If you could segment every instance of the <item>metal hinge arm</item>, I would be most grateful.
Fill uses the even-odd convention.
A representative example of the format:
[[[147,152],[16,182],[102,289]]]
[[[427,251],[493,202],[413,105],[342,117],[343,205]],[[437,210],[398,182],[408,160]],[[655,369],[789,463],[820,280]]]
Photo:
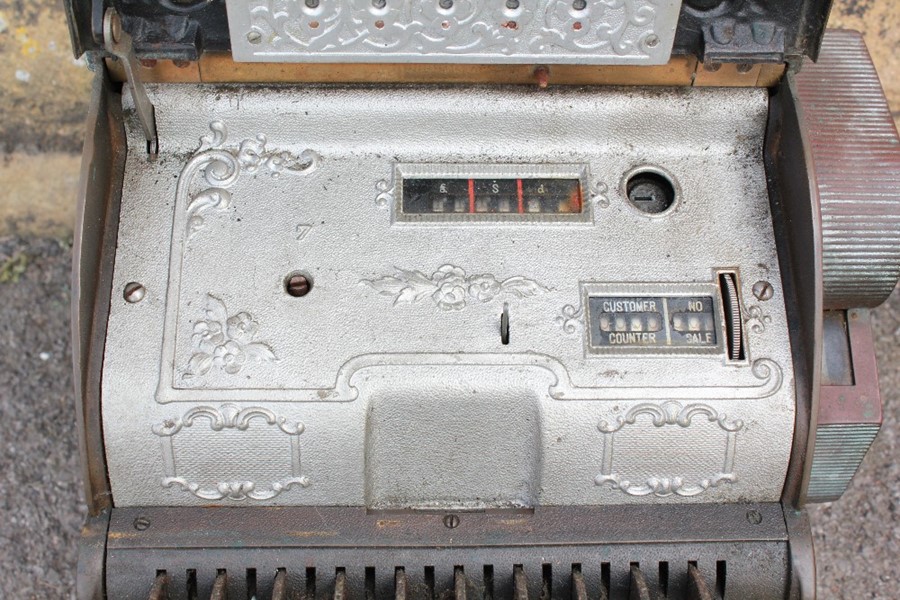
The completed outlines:
[[[154,107],[139,76],[139,64],[134,53],[132,38],[122,27],[121,20],[115,8],[108,8],[104,16],[104,41],[106,49],[120,60],[124,67],[137,114],[148,145],[148,154],[155,155],[158,151],[158,142]]]

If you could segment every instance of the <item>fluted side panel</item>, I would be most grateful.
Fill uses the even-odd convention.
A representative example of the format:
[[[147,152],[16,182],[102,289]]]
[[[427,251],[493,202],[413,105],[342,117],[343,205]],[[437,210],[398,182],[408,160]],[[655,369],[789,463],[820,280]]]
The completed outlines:
[[[824,301],[827,308],[873,307],[883,302],[893,289],[900,275],[900,141],[877,75],[861,36],[852,31],[830,31],[825,37],[819,62],[806,64],[797,76],[798,93],[811,145],[822,214]]]
[[[837,500],[844,493],[880,429],[880,425],[870,424],[851,424],[847,425],[825,425],[817,427],[815,448],[808,492],[808,502],[825,502]]]

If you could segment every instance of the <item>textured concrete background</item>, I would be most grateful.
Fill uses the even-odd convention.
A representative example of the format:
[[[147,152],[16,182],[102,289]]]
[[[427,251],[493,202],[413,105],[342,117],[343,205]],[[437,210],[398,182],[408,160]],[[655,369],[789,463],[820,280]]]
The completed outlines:
[[[60,3],[56,0],[0,0],[0,303],[0,595],[5,598],[71,598],[77,535],[83,515],[71,387],[68,309],[71,237],[83,120],[87,105],[90,76],[80,61],[73,60]],[[819,596],[823,599],[897,598],[900,594],[900,468],[897,464],[900,408],[900,295],[896,291],[891,300],[873,314],[885,412],[885,425],[848,493],[837,503],[812,508],[819,572]],[[863,31],[893,108],[895,120],[900,121],[900,2],[893,0],[837,0],[829,24]]]

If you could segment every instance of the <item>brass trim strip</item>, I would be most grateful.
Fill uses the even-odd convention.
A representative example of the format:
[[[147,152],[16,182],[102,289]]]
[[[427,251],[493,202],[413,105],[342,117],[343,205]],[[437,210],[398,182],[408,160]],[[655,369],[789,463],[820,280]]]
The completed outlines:
[[[663,66],[626,66],[552,65],[547,67],[531,65],[398,64],[298,63],[236,63],[228,53],[206,53],[198,61],[190,62],[163,60],[141,62],[139,75],[142,81],[149,83],[314,83],[512,84],[538,85],[545,76],[544,83],[552,85],[623,85],[769,87],[777,83],[785,72],[785,65],[756,64],[747,69],[736,64],[721,64],[711,71],[693,57],[676,56]],[[124,81],[123,67],[119,62],[107,59],[108,67],[115,80]]]

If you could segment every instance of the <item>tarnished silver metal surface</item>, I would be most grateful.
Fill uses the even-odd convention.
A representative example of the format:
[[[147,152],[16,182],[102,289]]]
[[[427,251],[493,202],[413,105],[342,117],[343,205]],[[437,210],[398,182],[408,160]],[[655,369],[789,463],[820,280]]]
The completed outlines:
[[[629,64],[663,64],[669,61],[682,0],[522,0],[487,2],[473,0],[391,0],[384,2],[365,0],[327,0],[302,2],[286,0],[226,0],[233,57],[239,61],[299,62],[530,63]]]
[[[162,143],[157,161],[140,152],[129,152],[104,370],[104,432],[116,505],[347,505],[377,508],[467,508],[578,504],[775,501],[781,493],[793,432],[794,384],[783,297],[776,283],[772,300],[757,304],[750,288],[757,280],[780,282],[762,161],[767,94],[753,89],[610,89],[265,87],[150,86]],[[407,223],[394,219],[395,164],[586,164],[591,220],[571,223]],[[582,295],[594,285],[629,295],[645,281],[648,289],[713,286],[719,269],[738,271],[745,317],[747,360],[728,361],[724,353],[588,353]],[[624,174],[641,165],[657,166],[676,178],[683,198],[663,216],[636,212],[617,185]],[[302,298],[285,293],[285,277],[298,271],[309,275],[313,288]],[[147,288],[141,303],[126,303],[121,290],[135,280]],[[142,148],[142,132],[133,116],[128,120],[131,143]],[[505,306],[509,316],[509,344],[501,343],[500,318]]]
[[[825,36],[818,63],[807,63],[796,77],[797,93],[811,150],[821,210],[823,279],[825,308],[875,307],[887,299],[900,277],[900,142],[893,117],[861,35],[857,32],[834,30]]]

